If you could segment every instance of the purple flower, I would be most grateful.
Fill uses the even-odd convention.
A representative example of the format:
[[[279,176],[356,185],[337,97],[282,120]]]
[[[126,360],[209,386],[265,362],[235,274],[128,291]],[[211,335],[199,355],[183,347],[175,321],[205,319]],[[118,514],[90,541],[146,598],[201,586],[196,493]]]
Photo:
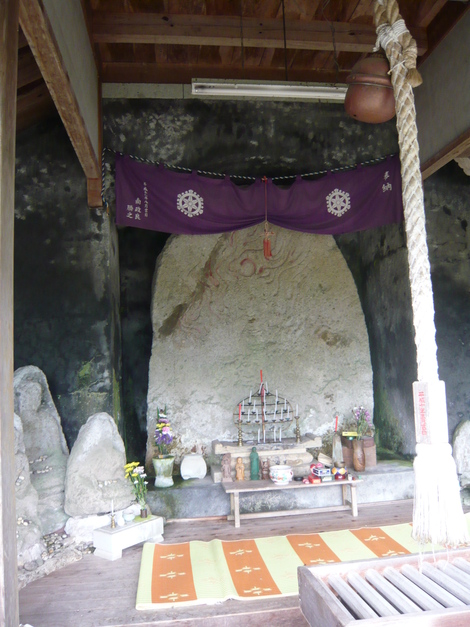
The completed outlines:
[[[167,448],[173,441],[173,436],[169,419],[166,416],[166,406],[164,411],[160,410],[157,410],[157,417],[155,433],[154,437],[156,446],[158,450],[160,455],[167,454],[168,451]]]
[[[355,407],[352,411],[355,419],[357,423],[356,429],[358,434],[358,438],[362,437],[370,432],[372,426],[372,422],[371,417],[369,411],[362,406],[358,406],[360,407]]]

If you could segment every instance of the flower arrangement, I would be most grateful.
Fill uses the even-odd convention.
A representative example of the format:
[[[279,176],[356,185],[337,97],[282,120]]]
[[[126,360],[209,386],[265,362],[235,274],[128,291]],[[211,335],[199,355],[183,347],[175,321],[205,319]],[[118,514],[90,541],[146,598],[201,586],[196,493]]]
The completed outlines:
[[[155,433],[155,444],[160,457],[168,454],[168,446],[173,442],[173,436],[170,422],[167,417],[166,406],[164,410],[157,408],[157,419]]]
[[[358,439],[362,439],[364,436],[373,435],[373,427],[371,417],[369,411],[362,406],[354,407],[352,411],[356,425],[357,437]]]
[[[143,466],[139,465],[139,462],[131,462],[124,465],[125,474],[125,478],[131,481],[134,493],[137,501],[141,506],[145,506],[146,503],[147,487],[148,482],[145,480],[147,476]]]

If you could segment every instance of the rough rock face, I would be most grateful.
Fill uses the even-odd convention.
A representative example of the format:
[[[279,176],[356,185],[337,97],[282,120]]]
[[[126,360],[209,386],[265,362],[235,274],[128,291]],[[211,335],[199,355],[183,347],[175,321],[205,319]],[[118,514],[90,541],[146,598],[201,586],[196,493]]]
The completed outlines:
[[[14,390],[15,412],[20,416],[23,428],[24,445],[31,473],[31,482],[39,496],[38,511],[43,533],[50,533],[63,527],[67,518],[64,509],[64,484],[68,453],[68,449],[61,425],[61,421],[51,396],[45,375],[40,369],[34,366],[27,366],[14,371]]]
[[[300,426],[303,433],[333,426],[336,412],[342,417],[349,417],[353,406],[361,404],[373,410],[372,375],[367,331],[355,284],[344,259],[332,237],[303,234],[274,227],[272,241],[273,258],[266,260],[263,255],[263,225],[229,234],[205,236],[172,236],[158,260],[155,277],[152,309],[153,341],[149,375],[147,464],[153,455],[153,437],[157,407],[167,406],[175,437],[173,452],[180,456],[197,444],[209,446],[212,440],[234,440],[237,436],[232,414],[238,403],[258,388],[261,368],[270,390],[299,406]],[[283,431],[283,437],[294,436]]]
[[[130,505],[133,498],[132,489],[129,481],[124,478],[124,467],[126,460],[124,445],[113,419],[108,413],[99,413],[89,417],[86,424],[81,427],[76,441],[72,449],[68,462],[65,487],[65,511],[71,516],[85,516],[110,512],[112,503],[115,510],[122,509]]]
[[[14,418],[15,450],[15,471],[16,477],[15,484],[17,527],[17,546],[18,566],[21,567],[25,564],[39,559],[46,548],[42,539],[41,524],[38,515],[38,495],[30,480],[30,472],[28,459],[25,450],[22,425],[20,417],[15,413]]]
[[[463,487],[470,487],[470,420],[465,420],[458,425],[454,433],[453,440],[453,454],[457,468],[457,472],[459,475],[460,485]]]

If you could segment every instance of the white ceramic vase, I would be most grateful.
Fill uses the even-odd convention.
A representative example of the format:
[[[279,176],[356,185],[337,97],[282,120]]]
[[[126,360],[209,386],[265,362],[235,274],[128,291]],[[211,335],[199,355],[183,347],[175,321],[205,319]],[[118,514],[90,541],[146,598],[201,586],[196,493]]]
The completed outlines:
[[[201,479],[205,477],[207,472],[207,466],[205,461],[202,455],[197,453],[191,453],[183,457],[180,467],[180,473],[183,479],[185,480],[193,478]]]
[[[152,460],[155,472],[155,486],[160,488],[172,486],[174,484],[172,475],[173,471],[174,460],[174,456],[170,455],[154,458]]]

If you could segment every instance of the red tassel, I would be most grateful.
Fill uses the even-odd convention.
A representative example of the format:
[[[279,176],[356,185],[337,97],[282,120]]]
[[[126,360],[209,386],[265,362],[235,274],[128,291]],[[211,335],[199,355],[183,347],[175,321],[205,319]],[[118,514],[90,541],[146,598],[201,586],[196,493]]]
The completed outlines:
[[[271,243],[267,236],[264,240],[264,256],[266,259],[270,259],[272,256],[271,247]]]
[[[264,240],[263,244],[264,250],[264,256],[268,261],[272,257],[270,236],[275,234],[267,229],[269,227],[267,211],[267,183],[268,181],[265,175],[262,180],[265,184],[265,213],[264,236]]]

